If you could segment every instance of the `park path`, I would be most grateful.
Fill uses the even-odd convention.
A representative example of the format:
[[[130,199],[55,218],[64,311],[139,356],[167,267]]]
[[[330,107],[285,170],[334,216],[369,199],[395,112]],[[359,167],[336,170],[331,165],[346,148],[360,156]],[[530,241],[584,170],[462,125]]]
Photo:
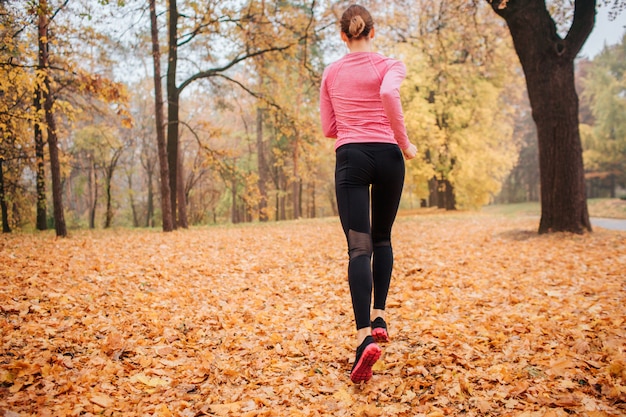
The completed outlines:
[[[626,220],[622,219],[602,218],[590,218],[593,227],[599,227],[612,230],[626,231]]]

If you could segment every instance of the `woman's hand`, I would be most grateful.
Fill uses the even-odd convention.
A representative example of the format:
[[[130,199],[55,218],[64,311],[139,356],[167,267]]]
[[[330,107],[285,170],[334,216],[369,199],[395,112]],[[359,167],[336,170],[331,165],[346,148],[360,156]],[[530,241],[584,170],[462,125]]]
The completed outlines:
[[[412,159],[416,156],[417,152],[417,149],[415,145],[411,143],[409,147],[407,149],[403,150],[402,151],[406,160],[408,160]]]

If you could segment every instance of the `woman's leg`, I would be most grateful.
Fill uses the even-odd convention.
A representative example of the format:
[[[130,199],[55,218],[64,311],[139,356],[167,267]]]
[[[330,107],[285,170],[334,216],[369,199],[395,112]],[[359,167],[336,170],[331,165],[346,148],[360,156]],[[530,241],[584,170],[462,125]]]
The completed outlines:
[[[391,230],[397,214],[403,187],[405,172],[404,160],[399,147],[385,147],[385,151],[377,154],[377,176],[372,188],[371,198],[372,202],[372,224],[373,258],[372,262],[374,299],[373,312],[373,318],[382,317],[384,312],[391,279],[393,264],[393,252],[391,244]]]
[[[370,155],[363,151],[363,146],[357,145],[344,145],[337,150],[336,172],[335,176],[336,192],[339,215],[348,244],[349,256],[348,277],[353,308],[356,323],[358,344],[371,332],[370,325],[370,316],[372,285],[371,257],[373,252],[370,230],[370,196],[369,185],[372,179],[372,172],[374,165]]]

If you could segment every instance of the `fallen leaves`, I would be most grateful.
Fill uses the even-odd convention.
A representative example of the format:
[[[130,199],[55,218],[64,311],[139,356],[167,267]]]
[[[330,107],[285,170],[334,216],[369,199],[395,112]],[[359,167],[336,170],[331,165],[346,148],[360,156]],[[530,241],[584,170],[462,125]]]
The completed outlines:
[[[535,235],[536,219],[506,219],[474,215],[399,217],[393,238],[396,260],[388,307],[391,342],[386,345],[369,384],[353,385],[348,376],[354,353],[354,329],[345,272],[347,265],[345,242],[337,219],[205,228],[163,233],[152,231],[75,231],[69,239],[55,239],[49,234],[0,236],[0,415],[75,416],[81,415],[132,416],[471,416],[617,416],[626,413],[626,235],[601,229],[589,235]]]

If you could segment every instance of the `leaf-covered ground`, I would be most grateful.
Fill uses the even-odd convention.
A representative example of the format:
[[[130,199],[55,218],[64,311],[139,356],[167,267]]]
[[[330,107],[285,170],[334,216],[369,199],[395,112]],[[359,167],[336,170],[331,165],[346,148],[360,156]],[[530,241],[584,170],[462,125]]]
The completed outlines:
[[[157,231],[74,232],[68,239],[56,239],[50,234],[0,236],[0,416],[205,416],[617,416],[626,414],[626,233],[598,229],[590,235],[536,235],[537,219],[473,215],[400,217],[394,230],[395,271],[388,307],[390,337],[370,383],[355,385],[348,379],[355,348],[353,322],[345,273],[347,260],[345,242],[337,219],[193,229],[165,234]]]

